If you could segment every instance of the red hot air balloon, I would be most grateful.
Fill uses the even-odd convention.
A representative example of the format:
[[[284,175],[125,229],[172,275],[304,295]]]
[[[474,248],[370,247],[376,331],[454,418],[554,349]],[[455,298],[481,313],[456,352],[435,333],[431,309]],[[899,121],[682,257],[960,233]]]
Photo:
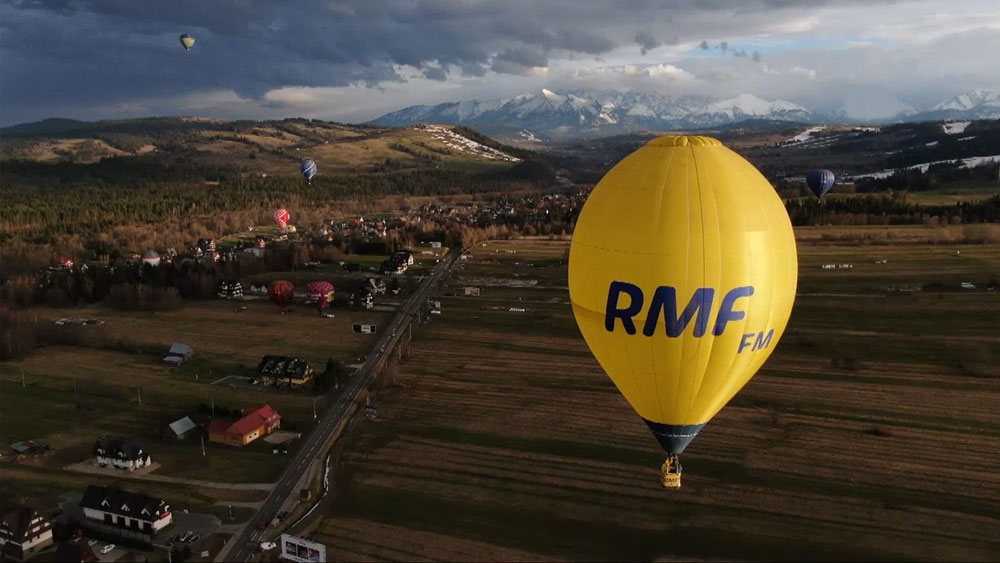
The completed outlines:
[[[285,208],[281,208],[274,211],[274,219],[278,227],[283,231],[287,229],[288,224],[290,221],[290,214]]]
[[[269,284],[267,291],[268,297],[284,312],[284,308],[291,302],[294,291],[294,287],[292,283],[284,280],[279,280]]]
[[[329,305],[333,301],[334,287],[331,283],[323,281],[318,282],[313,282],[308,284],[307,291],[308,300],[316,305],[319,312],[322,313],[322,309]]]

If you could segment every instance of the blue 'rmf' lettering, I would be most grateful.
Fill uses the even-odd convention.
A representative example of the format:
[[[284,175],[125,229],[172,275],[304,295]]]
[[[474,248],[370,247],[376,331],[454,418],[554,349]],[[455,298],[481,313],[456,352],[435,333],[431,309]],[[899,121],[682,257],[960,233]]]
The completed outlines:
[[[664,319],[664,329],[667,337],[679,337],[694,318],[695,320],[693,335],[698,338],[704,335],[708,327],[709,315],[715,294],[714,288],[697,288],[679,316],[677,312],[678,306],[676,288],[668,286],[660,286],[656,290],[651,301],[643,331],[644,336],[653,336],[661,315]],[[633,335],[637,332],[633,319],[642,309],[644,302],[644,296],[640,287],[627,282],[615,281],[610,284],[606,306],[605,327],[608,332],[615,331],[615,320],[619,319],[627,334]],[[724,296],[713,329],[713,335],[718,336],[723,333],[728,323],[745,318],[745,311],[734,310],[737,299],[753,295],[755,289],[751,286],[741,286],[731,290]],[[629,299],[628,305],[622,308],[618,305],[622,294],[628,295]],[[768,335],[765,346],[771,341]]]

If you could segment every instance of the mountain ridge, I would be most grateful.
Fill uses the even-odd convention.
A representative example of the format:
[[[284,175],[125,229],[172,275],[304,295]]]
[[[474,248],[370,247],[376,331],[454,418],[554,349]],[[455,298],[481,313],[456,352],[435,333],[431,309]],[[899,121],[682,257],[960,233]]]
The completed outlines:
[[[699,96],[672,97],[652,92],[576,89],[559,92],[543,87],[539,92],[526,92],[513,97],[490,100],[467,100],[430,105],[413,105],[383,115],[367,123],[385,126],[406,126],[424,122],[471,126],[497,138],[514,139],[564,140],[648,131],[663,131],[717,127],[748,120],[783,121],[807,123],[884,123],[947,119],[1000,119],[1000,91],[981,88],[960,94],[923,110],[901,101],[894,115],[878,119],[852,116],[851,107],[845,106],[828,112],[813,111],[799,104],[785,100],[769,100],[746,93],[722,100]]]

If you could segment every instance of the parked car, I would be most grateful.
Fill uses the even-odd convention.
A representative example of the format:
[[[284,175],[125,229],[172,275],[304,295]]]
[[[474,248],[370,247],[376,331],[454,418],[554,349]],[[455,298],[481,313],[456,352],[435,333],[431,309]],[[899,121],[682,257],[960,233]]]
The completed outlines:
[[[103,547],[100,550],[101,553],[104,554],[108,553],[114,549],[115,549],[116,545],[114,544],[108,544]]]
[[[194,533],[190,531],[186,531],[185,533],[180,536],[179,541],[183,543],[189,542],[192,535],[193,537]]]
[[[94,539],[90,539],[92,540],[88,540],[88,546],[92,547],[96,545],[98,542],[98,540]]]

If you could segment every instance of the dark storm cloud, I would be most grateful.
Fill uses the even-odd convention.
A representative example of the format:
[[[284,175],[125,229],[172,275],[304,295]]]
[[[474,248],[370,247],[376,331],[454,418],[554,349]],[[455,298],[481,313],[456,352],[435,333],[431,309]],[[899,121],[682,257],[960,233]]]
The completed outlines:
[[[423,70],[423,75],[428,78],[434,80],[443,81],[447,80],[448,74],[443,68],[439,67],[425,67]]]
[[[641,52],[644,56],[649,51],[654,49],[660,46],[660,43],[649,31],[641,30],[636,33],[635,41],[640,46]]]
[[[701,48],[728,50],[718,42],[724,37],[736,44],[749,33],[776,34],[772,26],[798,21],[817,11],[814,0],[587,0],[263,0],[1,0],[0,5],[0,125],[57,114],[83,117],[112,115],[105,108],[177,98],[210,91],[235,92],[241,99],[259,103],[266,93],[286,87],[333,87],[351,85],[387,85],[419,74],[438,82],[464,77],[489,77],[489,72],[529,75],[563,60],[616,59],[620,48],[638,45],[644,54],[668,44],[701,42]],[[821,2],[835,7],[851,4],[867,11],[880,2],[848,0]],[[197,40],[190,54],[185,54],[177,38],[183,33],[191,33]]]

